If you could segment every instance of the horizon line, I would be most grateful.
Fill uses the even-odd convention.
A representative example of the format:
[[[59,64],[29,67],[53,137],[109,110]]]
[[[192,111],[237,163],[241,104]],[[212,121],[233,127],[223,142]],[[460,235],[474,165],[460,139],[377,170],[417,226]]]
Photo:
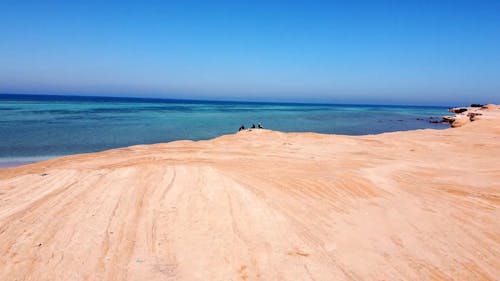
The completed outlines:
[[[117,98],[127,100],[137,100],[160,101],[177,101],[196,102],[200,103],[207,102],[235,103],[250,104],[279,104],[302,105],[320,105],[343,106],[384,106],[395,107],[399,106],[412,107],[429,107],[448,108],[452,108],[455,106],[445,105],[425,105],[419,104],[415,105],[403,104],[394,104],[372,103],[345,103],[323,102],[305,102],[283,101],[247,100],[215,99],[180,98],[158,97],[149,97],[127,96],[100,95],[64,94],[44,94],[22,93],[10,93],[0,92],[0,100],[2,95],[15,96],[34,96],[57,97],[84,98]],[[469,105],[461,105],[465,107]]]

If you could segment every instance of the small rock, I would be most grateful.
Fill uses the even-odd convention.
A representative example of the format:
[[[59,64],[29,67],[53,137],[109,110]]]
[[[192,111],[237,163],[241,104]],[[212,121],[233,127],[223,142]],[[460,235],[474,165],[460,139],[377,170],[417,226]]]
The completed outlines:
[[[442,118],[442,122],[446,123],[450,123],[450,124],[454,122],[456,118],[453,116],[443,116]]]
[[[479,116],[483,115],[480,113],[468,113],[467,115],[470,119],[470,121],[475,121],[479,119]]]

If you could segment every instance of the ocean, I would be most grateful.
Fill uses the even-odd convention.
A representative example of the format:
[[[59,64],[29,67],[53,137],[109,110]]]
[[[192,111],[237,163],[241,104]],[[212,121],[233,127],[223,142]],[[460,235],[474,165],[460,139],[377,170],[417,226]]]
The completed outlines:
[[[448,113],[445,107],[315,104],[232,102],[129,98],[0,94],[0,167],[26,163],[70,154],[92,152],[140,144],[148,144],[187,139],[192,140],[204,140],[227,134],[235,133],[243,123],[247,128],[253,123],[257,125],[260,121],[265,128],[288,132],[315,132],[329,134],[359,135],[429,128],[436,129],[445,129],[447,125],[429,123],[429,117],[440,117]]]

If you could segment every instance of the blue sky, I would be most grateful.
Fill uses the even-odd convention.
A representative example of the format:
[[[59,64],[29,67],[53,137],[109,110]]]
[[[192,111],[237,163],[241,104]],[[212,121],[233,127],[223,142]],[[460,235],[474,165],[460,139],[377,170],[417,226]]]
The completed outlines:
[[[500,103],[500,1],[197,1],[10,1],[0,0],[0,93],[65,94],[243,100],[356,103],[407,104],[449,104],[495,102]]]

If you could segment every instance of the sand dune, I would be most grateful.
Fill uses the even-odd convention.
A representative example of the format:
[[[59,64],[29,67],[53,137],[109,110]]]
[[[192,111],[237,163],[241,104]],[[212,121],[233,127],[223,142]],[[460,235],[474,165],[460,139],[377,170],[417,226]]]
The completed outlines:
[[[184,141],[111,150],[99,153],[70,156],[15,168],[0,170],[0,280],[419,280],[499,280],[500,270],[500,110],[494,108],[483,111],[480,119],[460,127],[443,130],[423,130],[356,137],[307,133],[284,133],[266,130],[245,131],[207,141]]]

